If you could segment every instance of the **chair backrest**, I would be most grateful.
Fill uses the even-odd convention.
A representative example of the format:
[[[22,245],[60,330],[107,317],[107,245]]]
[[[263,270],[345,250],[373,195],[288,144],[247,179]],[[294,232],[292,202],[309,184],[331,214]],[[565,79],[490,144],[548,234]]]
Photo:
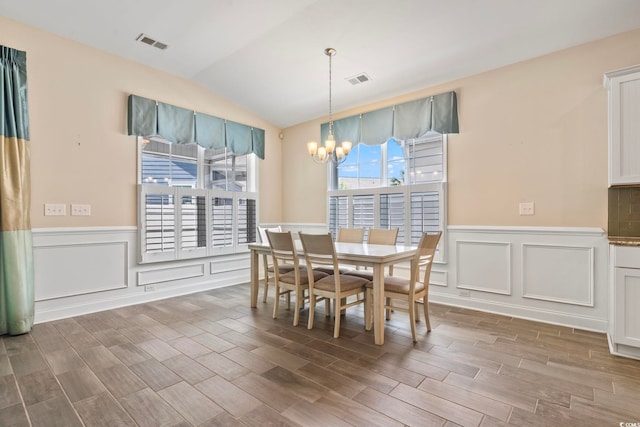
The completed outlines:
[[[340,228],[338,231],[337,241],[347,243],[362,243],[364,238],[365,228]]]
[[[385,229],[378,229],[372,228],[368,230],[368,244],[390,245],[394,245],[396,244],[399,228]]]
[[[265,244],[269,243],[268,240],[266,232],[268,231],[277,232],[281,232],[282,230],[280,226],[276,226],[278,227],[256,227],[258,228],[258,232],[261,240],[261,243]]]
[[[338,262],[335,252],[335,248],[332,235],[331,233],[323,234],[307,234],[303,232],[299,233],[308,270],[311,271],[314,265],[332,265],[335,273],[339,275]]]
[[[423,233],[422,237],[418,246],[418,250],[413,265],[415,265],[415,269],[412,273],[412,278],[419,282],[419,276],[420,270],[424,267],[425,269],[422,282],[427,286],[429,282],[431,269],[437,246],[443,232],[440,231],[433,234]]]
[[[266,230],[267,240],[271,248],[271,253],[275,267],[274,272],[277,277],[279,270],[278,265],[288,263],[293,264],[296,270],[298,269],[299,260],[294,241],[291,232],[279,232]]]

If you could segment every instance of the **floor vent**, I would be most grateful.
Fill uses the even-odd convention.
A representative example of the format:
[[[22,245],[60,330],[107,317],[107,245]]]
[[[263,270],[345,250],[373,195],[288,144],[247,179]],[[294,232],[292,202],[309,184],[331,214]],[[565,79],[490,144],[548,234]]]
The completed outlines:
[[[158,48],[158,49],[163,50],[167,49],[168,45],[158,41],[142,33],[136,38],[136,41],[140,41],[142,43]]]

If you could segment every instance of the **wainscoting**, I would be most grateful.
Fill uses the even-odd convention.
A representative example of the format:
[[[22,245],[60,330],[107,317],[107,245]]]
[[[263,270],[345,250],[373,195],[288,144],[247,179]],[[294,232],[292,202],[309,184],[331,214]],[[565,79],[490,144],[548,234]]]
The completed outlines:
[[[434,264],[431,279],[430,299],[434,302],[606,333],[608,328],[608,241],[604,231],[596,228],[450,226],[443,237],[445,244],[445,262]],[[138,264],[136,227],[106,227],[102,228],[84,228],[34,229],[36,323],[247,282],[249,278],[249,253],[152,264]],[[279,224],[286,230],[319,233],[327,231],[324,224],[298,224]],[[400,265],[393,270],[396,275],[408,275],[408,265]]]
[[[35,279],[36,323],[58,319],[206,290],[242,283],[249,282],[249,253],[158,263],[138,264],[137,228],[133,227],[101,227],[95,228],[33,229]]]

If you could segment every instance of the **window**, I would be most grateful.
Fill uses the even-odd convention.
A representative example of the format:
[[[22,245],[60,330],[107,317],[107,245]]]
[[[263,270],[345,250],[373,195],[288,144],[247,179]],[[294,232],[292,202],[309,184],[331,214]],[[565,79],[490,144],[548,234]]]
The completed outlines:
[[[416,140],[397,141],[393,138],[378,146],[368,146],[361,143],[354,147],[344,163],[337,166],[333,171],[333,189],[328,192],[329,222],[329,229],[336,237],[338,228],[347,227],[380,228],[399,228],[398,244],[417,245],[423,232],[435,232],[446,229],[446,135],[430,132]],[[442,239],[435,259],[444,262],[444,239]]]
[[[245,245],[256,241],[257,210],[257,193],[249,191],[254,188],[251,171],[255,166],[254,155],[234,155],[225,149],[209,150],[194,144],[175,144],[159,139],[139,139],[140,198],[139,217],[141,258],[143,262],[161,261],[210,256],[247,250]]]

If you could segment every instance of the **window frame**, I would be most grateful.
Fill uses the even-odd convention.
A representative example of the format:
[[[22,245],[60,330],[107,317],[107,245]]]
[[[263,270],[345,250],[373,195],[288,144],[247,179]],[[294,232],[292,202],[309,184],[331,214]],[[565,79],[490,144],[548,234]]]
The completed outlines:
[[[208,189],[204,188],[204,148],[198,146],[197,165],[197,177],[196,181],[199,188],[192,188],[178,185],[174,186],[169,186],[146,183],[142,182],[142,175],[143,137],[137,137],[138,154],[137,171],[138,193],[138,215],[139,259],[141,263],[159,262],[209,257],[228,254],[248,252],[248,243],[257,242],[257,227],[259,202],[257,188],[258,164],[255,154],[246,154],[247,182],[246,187],[247,191],[234,191],[215,188]],[[146,243],[149,232],[146,215],[145,205],[146,195],[168,195],[173,197],[173,249],[156,252],[148,252]],[[203,197],[205,209],[204,215],[205,225],[205,246],[182,248],[184,238],[182,225],[183,207],[182,203],[183,197]],[[231,244],[224,246],[214,246],[212,234],[213,226],[213,217],[212,206],[214,199],[219,197],[232,199],[231,228]],[[240,219],[239,204],[241,199],[254,200],[254,216],[243,221]],[[253,236],[253,241],[240,243],[239,234],[239,227],[241,223],[254,224],[253,232],[247,228],[247,241]]]
[[[381,196],[385,194],[403,194],[403,226],[404,236],[410,240],[400,243],[409,246],[415,246],[411,241],[411,193],[434,192],[438,194],[438,214],[439,228],[443,233],[434,259],[435,263],[447,263],[447,180],[448,172],[447,151],[448,134],[441,134],[442,140],[442,179],[438,181],[388,186],[386,170],[387,168],[386,149],[381,150],[381,182],[386,184],[378,187],[371,187],[359,189],[337,189],[339,180],[338,171],[338,166],[330,164],[328,165],[327,218],[329,231],[333,232],[335,238],[337,231],[332,229],[343,226],[347,227],[362,226],[354,223],[354,197],[370,195],[374,196],[373,223],[370,227],[381,228]],[[338,218],[336,225],[332,226],[331,221],[332,197],[347,197],[347,219],[345,224],[344,218]]]

